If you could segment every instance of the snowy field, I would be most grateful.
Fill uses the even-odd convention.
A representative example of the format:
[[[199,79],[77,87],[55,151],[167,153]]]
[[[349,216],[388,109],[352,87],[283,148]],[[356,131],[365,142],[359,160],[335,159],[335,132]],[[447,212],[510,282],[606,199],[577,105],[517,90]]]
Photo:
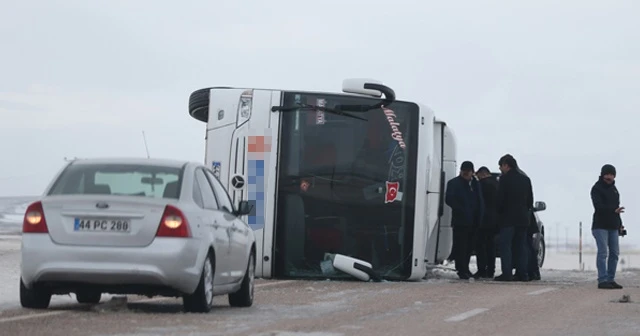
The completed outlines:
[[[29,203],[35,200],[37,196],[28,196],[24,197],[0,197],[0,235],[12,234],[13,235],[20,233],[24,214]]]
[[[18,291],[20,262],[20,234],[23,216],[27,205],[38,197],[0,198],[0,310],[11,307],[17,307],[19,303],[19,295]],[[595,281],[595,251],[585,251],[582,256],[582,267],[579,261],[578,251],[561,249],[548,249],[542,272],[543,281],[545,277],[560,280],[564,278],[573,281]],[[637,250],[633,251],[626,251],[622,248],[618,269],[621,275],[627,270],[640,269],[640,254]],[[451,265],[438,268],[430,272],[426,281],[451,280],[458,279]],[[54,296],[52,303],[58,303],[75,302],[75,298],[71,296]],[[472,260],[471,270],[475,272],[475,256]],[[495,263],[497,267],[496,275],[500,274],[498,258]]]

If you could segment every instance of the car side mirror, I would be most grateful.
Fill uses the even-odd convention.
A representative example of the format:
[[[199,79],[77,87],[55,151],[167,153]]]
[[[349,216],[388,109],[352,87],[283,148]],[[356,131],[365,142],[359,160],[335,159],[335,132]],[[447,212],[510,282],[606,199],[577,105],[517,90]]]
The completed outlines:
[[[235,214],[237,216],[241,216],[250,214],[253,207],[248,201],[240,201],[238,207],[238,208]]]
[[[534,210],[535,212],[542,211],[546,210],[546,203],[542,201],[536,201],[534,205]]]

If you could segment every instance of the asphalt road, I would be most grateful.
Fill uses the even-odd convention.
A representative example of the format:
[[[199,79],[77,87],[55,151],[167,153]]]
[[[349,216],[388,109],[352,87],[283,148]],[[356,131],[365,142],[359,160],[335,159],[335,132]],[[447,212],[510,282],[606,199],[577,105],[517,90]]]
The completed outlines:
[[[622,290],[599,290],[585,272],[553,271],[543,271],[543,281],[527,283],[499,283],[487,281],[472,282],[448,279],[450,273],[440,272],[445,278],[413,283],[378,283],[311,281],[270,281],[258,280],[255,305],[250,308],[230,308],[225,297],[216,298],[217,307],[209,314],[183,314],[180,300],[159,298],[144,301],[137,297],[128,297],[128,303],[109,303],[109,298],[96,306],[73,304],[57,304],[45,311],[11,308],[0,312],[0,335],[56,336],[119,335],[143,336],[150,335],[434,335],[638,335],[640,328],[640,271],[624,271],[619,276],[619,282],[626,287]],[[624,295],[630,295],[631,301],[626,303],[616,302]]]

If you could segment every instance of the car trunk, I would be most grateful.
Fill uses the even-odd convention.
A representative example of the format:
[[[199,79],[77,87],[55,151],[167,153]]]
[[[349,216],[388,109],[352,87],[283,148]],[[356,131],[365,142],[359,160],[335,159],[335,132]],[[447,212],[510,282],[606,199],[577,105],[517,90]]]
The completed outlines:
[[[149,245],[154,239],[168,200],[131,196],[99,195],[79,195],[77,196],[48,196],[42,200],[43,208],[50,236],[56,244],[65,245],[141,247]]]

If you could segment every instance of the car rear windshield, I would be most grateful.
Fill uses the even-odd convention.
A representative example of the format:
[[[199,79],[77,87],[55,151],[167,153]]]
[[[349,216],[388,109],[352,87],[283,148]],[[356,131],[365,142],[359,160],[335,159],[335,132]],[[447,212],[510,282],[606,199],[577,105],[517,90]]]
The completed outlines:
[[[55,182],[48,195],[89,195],[93,194],[106,195],[113,195],[136,196],[156,198],[167,198],[178,199],[182,176],[182,169],[174,167],[132,164],[86,164],[73,164],[67,167]]]

